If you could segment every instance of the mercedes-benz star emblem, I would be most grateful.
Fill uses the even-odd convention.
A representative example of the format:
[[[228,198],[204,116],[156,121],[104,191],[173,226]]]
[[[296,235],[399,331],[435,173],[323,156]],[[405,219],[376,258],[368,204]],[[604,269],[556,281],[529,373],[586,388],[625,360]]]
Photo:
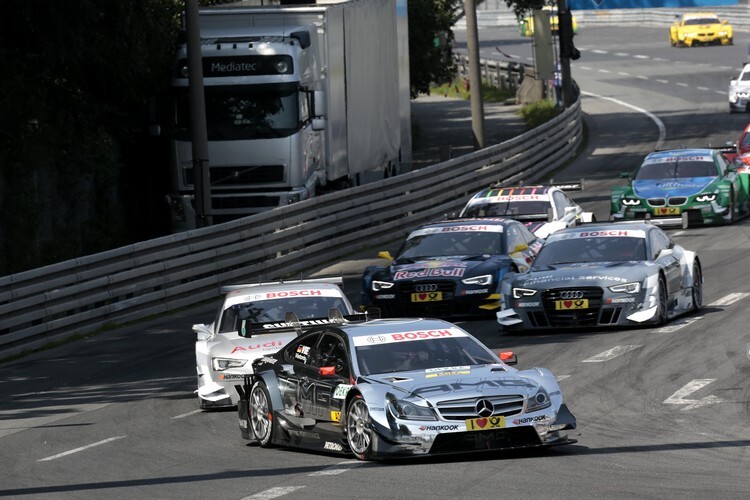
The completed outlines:
[[[488,417],[492,415],[494,411],[494,406],[489,400],[483,399],[478,401],[475,407],[477,414],[481,417]]]

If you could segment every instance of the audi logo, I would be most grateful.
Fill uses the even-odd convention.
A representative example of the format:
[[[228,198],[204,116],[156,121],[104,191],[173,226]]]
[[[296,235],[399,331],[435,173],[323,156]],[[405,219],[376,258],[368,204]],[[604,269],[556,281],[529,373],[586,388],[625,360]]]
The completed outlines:
[[[415,286],[415,291],[418,292],[433,292],[438,290],[438,285],[436,284],[419,284]]]
[[[584,292],[579,290],[573,290],[571,291],[563,291],[559,292],[559,296],[561,299],[570,300],[579,299],[583,298],[584,294]]]
[[[477,414],[481,417],[487,417],[492,416],[494,411],[494,407],[493,403],[485,399],[480,399],[476,404],[475,409]]]

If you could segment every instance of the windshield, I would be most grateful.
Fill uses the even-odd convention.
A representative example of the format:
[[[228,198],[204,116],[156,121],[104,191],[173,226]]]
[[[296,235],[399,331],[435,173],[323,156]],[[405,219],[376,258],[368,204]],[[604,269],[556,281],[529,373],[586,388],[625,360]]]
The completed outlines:
[[[644,163],[640,168],[635,177],[635,180],[645,180],[666,179],[699,177],[712,177],[717,175],[716,167],[712,161],[706,161],[685,159],[666,162]]]
[[[472,366],[499,363],[497,359],[476,341],[468,337],[443,338],[360,346],[356,347],[357,361],[362,375],[397,372],[438,368]]]
[[[329,310],[334,308],[339,310],[342,315],[348,315],[352,313],[340,297],[298,297],[289,299],[256,301],[236,304],[226,309],[220,322],[219,333],[240,331],[241,321],[245,320],[249,323],[256,323],[284,321],[286,312],[295,313],[300,320],[316,318],[328,318]]]
[[[549,266],[572,263],[633,261],[641,261],[646,260],[646,247],[644,238],[630,237],[592,237],[587,238],[563,239],[545,242],[539,253],[536,257],[533,264],[533,269]]]
[[[539,200],[528,201],[509,200],[505,201],[481,202],[476,202],[465,208],[461,215],[463,217],[482,217],[503,216],[512,217],[535,216],[547,216],[547,211],[550,206],[549,201]]]
[[[503,254],[504,245],[502,239],[502,233],[494,232],[476,232],[437,233],[413,235],[407,239],[399,253],[397,260],[462,255],[481,255],[488,254],[492,255]]]
[[[299,128],[299,93],[296,87],[274,85],[276,86],[237,86],[225,87],[205,86],[205,100],[208,140],[240,140],[285,137],[295,133]],[[190,127],[189,98],[186,90],[177,96],[176,107],[176,133],[179,139],[190,140]]]
[[[699,25],[720,24],[718,17],[703,17],[701,18],[689,18],[684,21],[684,25]]]

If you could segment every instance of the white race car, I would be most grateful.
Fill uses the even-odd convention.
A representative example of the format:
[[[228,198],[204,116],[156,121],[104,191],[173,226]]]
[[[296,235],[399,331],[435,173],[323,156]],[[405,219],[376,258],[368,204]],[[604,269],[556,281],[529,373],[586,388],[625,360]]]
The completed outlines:
[[[730,81],[728,91],[728,97],[730,113],[748,111],[748,105],[750,105],[750,63],[746,63],[738,76]]]
[[[192,330],[198,334],[195,347],[199,406],[204,409],[236,406],[240,398],[244,377],[252,373],[252,363],[255,359],[272,354],[297,336],[295,327],[329,323],[330,309],[337,309],[342,316],[351,316],[357,314],[339,286],[342,282],[342,278],[321,278],[293,281],[225,286],[220,291],[226,296],[213,323],[193,325]],[[293,313],[296,317],[291,321],[288,313]]]
[[[595,218],[593,212],[587,212],[570,198],[564,191],[579,191],[583,189],[583,181],[576,183],[553,185],[536,185],[511,187],[493,186],[476,193],[467,203],[461,212],[459,217],[507,217],[522,221],[533,234],[540,238],[544,238],[558,230],[583,223],[594,222]]]

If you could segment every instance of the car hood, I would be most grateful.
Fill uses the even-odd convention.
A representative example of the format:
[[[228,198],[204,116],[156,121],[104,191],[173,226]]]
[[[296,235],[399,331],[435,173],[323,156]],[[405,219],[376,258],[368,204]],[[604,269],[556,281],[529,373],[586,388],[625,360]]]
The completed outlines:
[[[389,274],[394,281],[427,279],[444,278],[460,279],[464,277],[473,276],[492,272],[499,267],[509,265],[510,260],[507,256],[489,255],[479,255],[475,256],[449,256],[437,258],[422,259],[393,264],[381,271],[385,274]]]
[[[635,195],[641,198],[656,198],[667,197],[690,196],[700,193],[714,181],[717,177],[694,177],[692,178],[668,179],[642,180],[634,180],[632,184]]]
[[[503,365],[457,366],[371,375],[365,378],[371,382],[387,385],[397,398],[410,399],[423,399],[436,403],[442,401],[496,395],[517,395],[525,398],[533,396],[540,386],[534,380],[522,376],[518,370],[508,371]]]
[[[583,285],[588,286],[602,284],[609,284],[626,283],[643,277],[645,267],[651,266],[649,263],[638,261],[629,261],[627,262],[605,262],[569,264],[536,268],[527,273],[515,275],[514,284],[516,286],[535,288],[543,288],[553,286]]]

